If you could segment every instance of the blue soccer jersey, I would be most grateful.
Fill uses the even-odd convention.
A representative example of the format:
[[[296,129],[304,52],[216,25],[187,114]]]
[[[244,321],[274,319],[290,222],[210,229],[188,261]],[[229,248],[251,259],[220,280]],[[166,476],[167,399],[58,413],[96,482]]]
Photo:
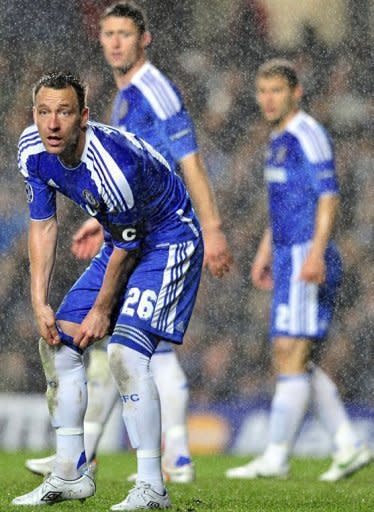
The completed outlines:
[[[268,188],[270,223],[274,244],[289,245],[305,242],[311,239],[313,235],[317,204],[320,196],[324,194],[338,194],[338,189],[332,145],[324,129],[310,116],[303,112],[299,112],[290,122],[284,131],[272,134],[268,147],[265,168],[265,178]]]
[[[187,192],[181,180],[170,168],[164,158],[145,142],[135,136],[101,124],[89,122],[86,137],[86,143],[80,164],[74,169],[65,167],[57,156],[47,153],[41,141],[36,127],[32,126],[26,129],[21,136],[19,146],[19,163],[20,169],[25,178],[31,219],[38,220],[48,219],[56,214],[56,190],[71,199],[99,221],[110,234],[115,244],[128,250],[136,249],[141,243],[153,246],[157,244],[188,240],[197,237],[200,229]]]
[[[118,92],[114,102],[111,120],[112,125],[136,134],[149,143],[163,155],[174,170],[178,167],[178,162],[186,156],[199,151],[193,123],[184,105],[182,97],[177,87],[156,68],[147,61],[131,80],[130,84]]]

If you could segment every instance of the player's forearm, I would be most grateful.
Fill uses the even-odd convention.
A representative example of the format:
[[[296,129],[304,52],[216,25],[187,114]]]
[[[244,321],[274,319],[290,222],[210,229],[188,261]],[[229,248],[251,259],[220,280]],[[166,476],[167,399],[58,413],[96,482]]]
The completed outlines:
[[[125,284],[136,263],[136,258],[135,254],[126,251],[122,249],[115,248],[110,258],[101,288],[95,302],[94,307],[101,310],[104,313],[110,315],[118,299],[118,295]]]
[[[264,261],[268,263],[271,261],[272,257],[272,248],[271,250],[272,242],[272,233],[270,228],[267,228],[264,233],[260,242],[256,255],[256,260],[259,260]]]
[[[57,222],[55,218],[45,221],[31,221],[30,224],[28,244],[29,250],[31,281],[31,293],[32,303],[34,308],[40,305],[44,305],[48,303],[48,292],[55,260],[57,240]]]
[[[187,157],[180,162],[184,179],[186,185],[193,204],[197,212],[203,231],[218,229],[222,228],[222,222],[216,202],[215,195],[208,178],[206,170],[199,154],[197,153]]]
[[[314,234],[313,237],[311,250],[322,255],[324,252],[328,243],[331,238],[335,223],[339,204],[339,198],[334,195],[325,195],[320,198],[318,203],[316,217]]]

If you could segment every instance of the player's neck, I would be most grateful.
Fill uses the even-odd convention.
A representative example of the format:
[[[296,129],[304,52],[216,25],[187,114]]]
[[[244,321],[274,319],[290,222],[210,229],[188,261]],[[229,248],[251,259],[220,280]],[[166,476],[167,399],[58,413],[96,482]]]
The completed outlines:
[[[67,148],[65,152],[61,153],[58,158],[64,166],[70,168],[74,168],[78,166],[81,160],[82,155],[84,150],[86,139],[85,130],[82,130],[79,138],[76,144],[72,145],[68,148]]]
[[[118,69],[113,69],[113,73],[117,88],[120,90],[127,86],[131,81],[135,74],[140,70],[147,60],[145,55],[136,61],[136,62],[131,68],[125,71]]]
[[[273,127],[274,131],[280,132],[285,130],[287,126],[296,115],[297,115],[299,111],[299,107],[297,106],[288,112],[285,116],[281,118],[277,124]]]

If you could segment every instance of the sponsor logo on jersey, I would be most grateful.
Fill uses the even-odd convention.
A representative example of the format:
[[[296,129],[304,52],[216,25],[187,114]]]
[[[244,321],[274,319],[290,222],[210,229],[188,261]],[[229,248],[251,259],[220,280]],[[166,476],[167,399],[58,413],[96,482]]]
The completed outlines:
[[[25,187],[26,193],[27,203],[32,203],[32,202],[34,198],[33,188],[32,188],[31,184],[27,183],[26,183]]]
[[[279,183],[285,183],[287,180],[287,173],[285,168],[271,167],[266,167],[264,171],[265,180],[266,182]]]

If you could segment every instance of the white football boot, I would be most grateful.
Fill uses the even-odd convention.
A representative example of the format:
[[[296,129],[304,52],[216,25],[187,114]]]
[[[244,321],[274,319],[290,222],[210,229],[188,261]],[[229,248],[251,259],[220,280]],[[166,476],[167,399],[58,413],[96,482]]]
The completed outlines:
[[[195,466],[191,459],[187,457],[179,457],[174,464],[168,464],[163,460],[162,466],[162,470],[163,476],[165,482],[180,483],[184,484],[193,482],[196,478]],[[132,482],[136,482],[137,478],[137,473],[133,473],[128,476],[127,481]]]
[[[46,505],[68,500],[79,500],[84,501],[85,499],[94,495],[96,490],[94,481],[88,475],[83,475],[79,478],[75,480],[65,480],[51,474],[44,482],[32,491],[26,494],[19,496],[12,500],[12,505],[27,506],[33,506]]]
[[[362,445],[362,446],[341,452],[338,452],[334,457],[330,468],[319,477],[319,481],[331,482],[335,482],[352,474],[370,463],[373,459],[373,454],[366,445]]]
[[[143,482],[138,482],[133,489],[131,489],[124,501],[112,506],[110,510],[115,511],[146,509],[163,509],[170,508],[171,504],[166,488],[163,494],[160,494],[153,489],[150,484]]]
[[[289,465],[285,463],[281,465],[272,463],[269,459],[261,455],[245,465],[229,469],[225,472],[225,476],[230,479],[254,479],[263,477],[266,478],[287,478],[289,470]]]

